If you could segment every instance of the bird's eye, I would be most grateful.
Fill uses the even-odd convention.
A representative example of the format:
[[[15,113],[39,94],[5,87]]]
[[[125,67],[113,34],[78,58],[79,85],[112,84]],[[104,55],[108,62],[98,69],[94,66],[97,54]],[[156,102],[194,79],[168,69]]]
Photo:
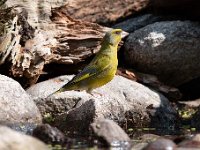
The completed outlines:
[[[121,31],[115,31],[115,34],[120,35],[121,33]]]

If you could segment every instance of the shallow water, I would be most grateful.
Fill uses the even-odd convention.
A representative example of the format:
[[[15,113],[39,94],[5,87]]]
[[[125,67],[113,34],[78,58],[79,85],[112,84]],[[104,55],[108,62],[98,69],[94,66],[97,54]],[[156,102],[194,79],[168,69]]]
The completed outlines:
[[[170,139],[176,143],[177,144],[183,140],[188,138],[192,136],[196,133],[198,133],[195,128],[192,128],[188,126],[184,126],[177,129],[170,129],[172,130],[149,128],[139,128],[129,129],[128,133],[131,138],[131,142],[117,142],[117,141],[112,143],[112,146],[108,147],[106,147],[99,142],[93,138],[89,136],[87,137],[79,137],[75,135],[71,138],[70,143],[69,141],[66,145],[60,146],[62,145],[49,145],[49,148],[50,146],[52,150],[71,150],[75,149],[86,150],[129,150],[137,144],[141,144],[150,143],[156,140],[156,138],[160,137]],[[133,148],[133,150],[138,150],[134,148]]]

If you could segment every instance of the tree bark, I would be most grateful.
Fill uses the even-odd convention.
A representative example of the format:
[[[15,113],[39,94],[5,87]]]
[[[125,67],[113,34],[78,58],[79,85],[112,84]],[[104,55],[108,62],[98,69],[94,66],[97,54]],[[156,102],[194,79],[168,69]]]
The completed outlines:
[[[0,22],[0,27],[1,31],[0,36],[0,65],[10,64],[6,69],[9,69],[11,75],[17,78],[22,78],[29,85],[36,83],[43,70],[44,66],[51,63],[64,64],[76,64],[83,61],[87,58],[96,53],[99,49],[101,40],[104,35],[106,31],[110,30],[109,28],[98,25],[98,24],[76,20],[70,17],[59,8],[53,10],[49,9],[47,11],[45,6],[43,7],[39,6],[42,4],[37,1],[25,0],[19,0],[13,1],[9,0],[5,3],[11,7],[7,8],[2,8],[0,11],[0,18],[2,18]],[[45,2],[48,8],[49,4]],[[10,22],[9,26],[6,22]],[[34,4],[41,4],[40,5],[35,5]],[[18,5],[15,7],[12,5]]]
[[[134,14],[144,9],[150,5],[148,5],[150,1],[151,0],[68,0],[66,4],[60,8],[69,16],[72,16],[73,18],[91,22],[102,24],[109,24],[117,21],[123,19],[123,18]]]

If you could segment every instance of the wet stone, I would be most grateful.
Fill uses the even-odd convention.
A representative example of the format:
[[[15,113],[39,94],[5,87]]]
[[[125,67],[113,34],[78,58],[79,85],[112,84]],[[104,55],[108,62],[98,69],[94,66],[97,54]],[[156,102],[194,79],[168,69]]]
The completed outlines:
[[[0,126],[0,149],[3,150],[49,150],[48,146],[46,145],[42,142],[37,139],[27,135],[22,134],[13,130],[9,128],[4,126]]]
[[[176,144],[172,141],[168,139],[159,139],[147,145],[143,150],[172,150],[176,148]]]
[[[200,134],[196,134],[196,135],[192,137],[192,138],[188,140],[184,140],[184,141],[178,144],[178,146],[186,148],[200,148]]]
[[[95,136],[102,142],[106,145],[108,145],[114,147],[118,147],[120,146],[125,147],[130,146],[130,139],[129,137],[121,127],[118,126],[114,121],[107,119],[100,119],[91,124],[91,129]]]
[[[55,127],[53,127],[48,124],[44,124],[39,126],[33,130],[33,136],[36,137],[42,141],[46,143],[60,144],[64,143],[66,139],[64,134],[59,130]]]
[[[15,123],[13,124],[8,124],[4,125],[16,131],[21,132],[25,134],[32,135],[33,130],[38,126],[36,124],[28,123]]]

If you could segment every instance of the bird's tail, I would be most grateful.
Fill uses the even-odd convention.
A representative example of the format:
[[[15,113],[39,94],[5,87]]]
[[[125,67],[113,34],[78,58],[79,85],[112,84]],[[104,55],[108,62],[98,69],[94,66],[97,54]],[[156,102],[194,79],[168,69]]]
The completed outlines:
[[[64,89],[63,87],[58,90],[50,94],[48,97],[52,96],[52,95],[60,93],[66,91],[66,89]]]
[[[73,90],[77,89],[77,86],[73,84],[67,83],[69,84],[67,84],[63,86],[58,90],[54,92],[47,97],[49,97],[55,94],[61,93],[61,92]]]

